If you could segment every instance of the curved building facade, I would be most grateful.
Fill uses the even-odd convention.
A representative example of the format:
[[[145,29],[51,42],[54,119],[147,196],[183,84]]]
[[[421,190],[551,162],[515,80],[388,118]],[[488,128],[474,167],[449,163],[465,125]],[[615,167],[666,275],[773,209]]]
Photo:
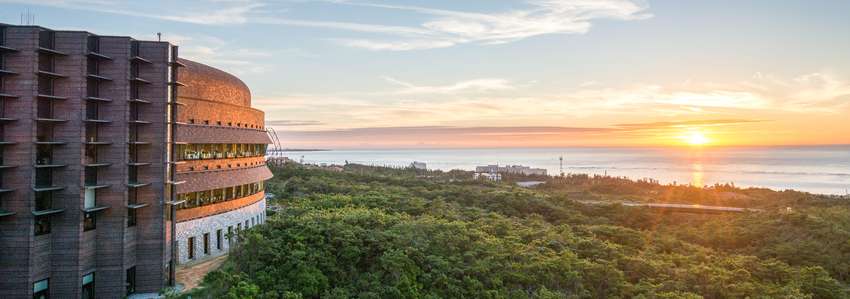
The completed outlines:
[[[178,183],[175,187],[177,205],[175,218],[178,264],[195,262],[224,254],[232,244],[232,236],[239,231],[261,223],[265,220],[264,181],[273,176],[265,164],[266,145],[271,142],[264,128],[264,113],[251,107],[251,92],[244,83],[233,75],[200,63],[181,59],[182,67],[178,78],[182,84],[178,89],[177,121],[175,139],[175,179]]]
[[[54,30],[42,27],[0,24],[0,298],[118,298],[137,293],[155,293],[174,282],[175,267],[183,262],[188,264],[225,253],[230,246],[229,236],[265,221],[264,181],[272,176],[263,159],[269,139],[264,127],[262,111],[252,108],[250,90],[236,77],[206,65],[178,58],[178,48],[165,41],[143,41],[124,36],[105,36],[83,31]]]

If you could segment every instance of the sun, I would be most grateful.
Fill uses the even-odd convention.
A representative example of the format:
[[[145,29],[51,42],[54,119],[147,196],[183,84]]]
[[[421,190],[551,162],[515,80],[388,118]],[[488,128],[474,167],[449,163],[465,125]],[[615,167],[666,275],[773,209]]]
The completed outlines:
[[[706,145],[712,141],[702,132],[696,131],[692,131],[681,137],[686,144],[693,146],[699,146]]]

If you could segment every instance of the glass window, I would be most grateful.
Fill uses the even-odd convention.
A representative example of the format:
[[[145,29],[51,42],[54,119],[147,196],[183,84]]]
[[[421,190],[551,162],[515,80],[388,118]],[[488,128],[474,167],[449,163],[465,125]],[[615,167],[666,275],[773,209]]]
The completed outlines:
[[[84,213],[84,224],[83,222],[84,231],[88,231],[93,230],[96,228],[96,218],[95,213]]]
[[[223,249],[222,230],[223,229],[218,229],[216,232],[216,246],[217,250],[221,251]]]
[[[51,78],[44,76],[39,76],[38,79],[38,93],[44,95],[54,95],[54,80]]]
[[[135,292],[136,280],[136,267],[134,266],[129,268],[126,271],[126,295],[130,296],[129,295]]]
[[[49,298],[49,279],[45,279],[38,281],[33,284],[33,298],[36,299],[45,299]]]
[[[203,236],[203,251],[205,255],[209,255],[210,253],[210,234],[208,233],[204,233]]]
[[[36,216],[34,220],[35,221],[34,228],[34,234],[35,236],[47,234],[51,233],[51,222],[50,215],[43,215],[41,216]]]
[[[195,237],[189,237],[188,240],[187,244],[188,256],[189,259],[194,259],[195,257]]]
[[[135,226],[137,222],[137,218],[136,209],[127,209],[128,215],[127,223],[127,227],[131,227]]]
[[[95,299],[95,287],[94,272],[85,275],[82,279],[82,290],[81,299]]]

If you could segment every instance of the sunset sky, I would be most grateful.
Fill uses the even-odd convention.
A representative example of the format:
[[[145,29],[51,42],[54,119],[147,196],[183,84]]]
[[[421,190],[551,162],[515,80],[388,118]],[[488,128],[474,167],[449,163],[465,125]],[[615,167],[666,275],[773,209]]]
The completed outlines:
[[[266,111],[266,125],[275,128],[288,148],[377,148],[521,146],[748,145],[850,144],[850,1],[638,1],[600,0],[452,1],[306,0],[272,1],[248,0],[162,1],[49,0],[35,1],[0,1],[0,22],[19,24],[21,11],[36,14],[36,24],[57,29],[80,29],[106,35],[129,35],[139,39],[156,39],[156,31],[180,47],[182,56],[237,74],[253,91],[253,106]]]

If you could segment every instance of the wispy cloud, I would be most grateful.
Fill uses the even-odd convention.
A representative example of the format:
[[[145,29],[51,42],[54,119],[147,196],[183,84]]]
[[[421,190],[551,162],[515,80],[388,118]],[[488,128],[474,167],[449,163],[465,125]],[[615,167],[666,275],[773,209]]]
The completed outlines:
[[[462,81],[447,85],[435,86],[430,86],[416,85],[412,83],[406,82],[390,77],[385,76],[384,79],[389,82],[404,88],[395,92],[397,94],[448,94],[466,92],[484,92],[495,91],[514,90],[518,87],[508,80],[499,78],[484,78]]]
[[[344,46],[379,51],[401,51],[444,48],[462,44],[474,44],[487,45],[508,43],[536,36],[551,34],[584,34],[591,28],[592,22],[605,19],[618,20],[638,20],[650,17],[647,5],[630,0],[526,0],[523,7],[500,12],[470,12],[417,6],[395,5],[343,0],[317,1],[331,4],[407,12],[424,16],[427,20],[417,25],[404,26],[350,22],[329,20],[296,19],[280,13],[287,10],[279,7],[287,3],[258,0],[221,1],[217,0],[193,1],[189,4],[182,2],[166,2],[153,9],[142,2],[101,2],[96,0],[49,0],[36,2],[19,0],[0,0],[0,2],[14,2],[147,18],[202,25],[226,25],[259,24],[318,28],[375,34],[380,36],[365,38],[331,38],[327,40]]]
[[[275,126],[290,127],[313,126],[324,124],[322,122],[313,120],[268,120],[264,122],[266,126],[270,126],[277,127]]]
[[[421,24],[422,36],[397,39],[340,39],[336,41],[342,45],[373,50],[389,50],[398,51],[441,48],[462,44],[503,44],[541,35],[552,34],[584,34],[592,27],[592,21],[602,19],[627,20],[637,20],[652,17],[646,11],[648,6],[631,1],[623,0],[571,1],[565,0],[526,0],[527,8],[517,9],[495,13],[469,12],[416,6],[392,5],[353,1],[336,1],[331,2],[350,5],[407,11],[431,16],[431,19]]]
[[[392,84],[387,89],[368,92],[343,92],[328,94],[299,94],[275,96],[257,96],[254,102],[257,107],[267,111],[268,116],[307,115],[323,123],[313,129],[366,127],[451,125],[456,126],[498,126],[502,124],[525,124],[535,126],[560,126],[564,124],[593,123],[621,124],[620,128],[633,127],[650,117],[655,121],[654,125],[703,126],[742,125],[744,121],[753,122],[752,115],[760,115],[767,119],[774,119],[773,115],[834,115],[850,107],[850,82],[842,78],[822,73],[814,73],[791,78],[780,78],[764,74],[755,75],[751,80],[739,82],[670,85],[642,84],[619,86],[608,86],[597,84],[567,87],[541,92],[536,83],[533,89],[508,79],[472,79],[438,85],[412,83],[389,77],[382,78]],[[692,121],[707,118],[716,119],[712,123]]]

